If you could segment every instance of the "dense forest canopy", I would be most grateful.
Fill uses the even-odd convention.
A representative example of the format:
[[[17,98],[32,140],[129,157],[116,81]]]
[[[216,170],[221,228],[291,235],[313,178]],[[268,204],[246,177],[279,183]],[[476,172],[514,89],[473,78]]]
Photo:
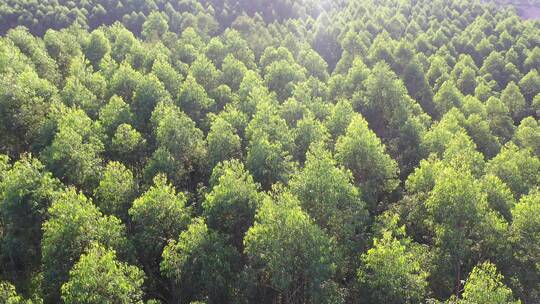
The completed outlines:
[[[0,303],[416,303],[492,304],[540,302],[540,20],[522,20],[513,5],[538,5],[537,1],[391,0],[224,0],[84,0],[4,0],[0,7]]]

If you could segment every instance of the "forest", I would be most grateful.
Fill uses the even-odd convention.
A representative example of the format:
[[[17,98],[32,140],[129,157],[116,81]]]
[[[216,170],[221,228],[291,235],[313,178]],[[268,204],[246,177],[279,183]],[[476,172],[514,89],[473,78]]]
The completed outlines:
[[[0,304],[188,304],[299,304],[304,303],[413,304],[540,304],[540,20],[521,18],[517,5],[540,6],[536,0],[36,0],[3,0],[0,4]]]

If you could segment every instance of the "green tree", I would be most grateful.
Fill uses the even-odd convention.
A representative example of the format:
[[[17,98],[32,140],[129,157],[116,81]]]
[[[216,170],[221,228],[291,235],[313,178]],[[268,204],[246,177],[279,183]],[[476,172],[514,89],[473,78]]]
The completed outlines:
[[[451,287],[450,277],[453,277],[454,293],[459,297],[461,290],[461,281],[463,277],[463,268],[473,253],[472,244],[481,240],[485,243],[481,246],[490,247],[489,242],[497,242],[498,231],[503,231],[507,229],[502,219],[497,218],[487,207],[487,197],[481,190],[479,182],[467,171],[459,171],[450,167],[446,167],[439,172],[435,179],[435,184],[425,203],[431,228],[434,233],[434,242],[438,249],[440,258],[437,263],[438,268],[446,268],[449,272],[449,287]],[[481,248],[486,254],[496,255],[497,253],[486,252],[490,248]]]
[[[69,280],[62,285],[62,301],[67,304],[72,303],[126,303],[142,304],[143,292],[141,288],[144,280],[144,273],[136,267],[117,261],[116,252],[95,242],[86,253],[82,255],[69,273]]]
[[[18,73],[2,73],[0,77],[0,139],[3,143],[0,149],[1,153],[8,153],[12,155],[18,155],[29,148],[38,139],[39,131],[46,122],[46,115],[50,110],[50,105],[57,95],[57,89],[48,81],[39,77],[37,73],[31,69],[27,69]],[[6,65],[12,65],[12,61],[8,64],[6,61]]]
[[[342,255],[343,263],[340,270],[349,275],[356,264],[357,257],[366,244],[366,238],[365,234],[368,216],[365,204],[362,200],[360,190],[354,186],[351,172],[342,167],[338,167],[330,152],[326,150],[321,144],[313,143],[307,155],[307,160],[303,169],[293,176],[289,184],[292,193],[298,197],[302,208],[313,218],[315,222],[337,241]]]
[[[519,87],[525,98],[528,104],[530,104],[536,95],[540,94],[540,76],[537,70],[532,70],[524,76],[519,82]]]
[[[98,68],[101,61],[111,50],[110,42],[105,35],[103,31],[98,29],[93,31],[90,35],[86,46],[84,51],[86,58],[88,58],[93,65],[94,69]]]
[[[380,201],[384,194],[389,193],[396,189],[398,182],[397,178],[399,170],[395,161],[385,153],[385,147],[373,132],[368,128],[368,124],[361,115],[355,115],[352,119],[347,129],[346,134],[339,137],[336,144],[336,158],[340,164],[351,170],[355,180],[362,190],[364,199],[369,205],[371,211],[376,210]]]
[[[8,282],[4,281],[0,281],[0,299],[3,303],[8,304],[32,304],[33,302],[29,300],[25,300],[20,296],[18,295],[16,290],[14,286]]]
[[[295,145],[296,151],[295,155],[297,160],[304,162],[306,158],[306,154],[310,146],[315,143],[325,143],[329,142],[330,136],[325,126],[311,114],[308,114],[302,119],[298,121],[297,126],[293,131],[295,138]]]
[[[495,97],[492,97],[487,100],[486,106],[487,116],[487,120],[489,123],[491,131],[500,139],[501,143],[504,143],[511,139],[512,135],[514,132],[514,123],[512,119],[511,114],[508,108],[500,99]]]
[[[540,180],[540,159],[534,156],[530,150],[526,149],[519,149],[514,143],[509,143],[502,148],[501,152],[487,163],[486,172],[498,176],[512,191],[513,195],[517,198],[528,193],[532,189],[537,186]]]
[[[94,192],[95,203],[104,214],[113,215],[125,221],[128,219],[128,210],[135,195],[136,189],[135,181],[132,172],[121,163],[112,161],[108,163],[105,169],[97,187]]]
[[[512,303],[517,304],[521,303],[521,301],[515,301],[511,289],[504,285],[503,276],[497,272],[496,266],[489,262],[484,262],[473,269],[465,283],[463,294],[463,299],[458,302],[461,303],[494,304]]]
[[[537,120],[532,117],[527,117],[522,120],[520,125],[516,130],[514,134],[513,142],[521,148],[529,149],[538,157],[540,157],[540,127]]]
[[[170,95],[161,82],[155,75],[151,74],[143,78],[138,84],[134,93],[132,106],[133,112],[136,116],[137,126],[146,127],[153,111],[156,106],[161,103],[168,103],[172,102]]]
[[[119,125],[124,124],[129,124],[133,123],[133,115],[128,104],[120,97],[115,95],[110,98],[109,102],[102,107],[99,112],[99,121],[101,125],[107,134],[107,135],[112,136],[117,129]]]
[[[261,301],[271,301],[281,298],[284,303],[311,302],[327,303],[332,295],[330,280],[335,270],[335,266],[333,262],[333,242],[301,209],[298,200],[290,194],[282,193],[273,201],[269,198],[265,200],[257,213],[255,223],[248,231],[244,240],[245,247],[244,251],[248,258],[248,264],[253,273],[249,280],[258,283],[257,298]]]
[[[167,16],[161,12],[153,11],[148,16],[142,26],[142,35],[147,41],[154,42],[160,39],[167,31],[169,26],[168,25]]]
[[[178,239],[171,241],[163,251],[163,259],[161,263],[161,272],[168,278],[174,282],[175,296],[177,302],[180,298],[183,302],[203,300],[207,303],[221,303],[230,299],[234,294],[233,288],[236,277],[234,269],[240,255],[233,246],[225,244],[222,236],[208,228],[203,219],[195,218],[185,231],[180,233]]]
[[[212,187],[210,192],[206,196],[202,205],[203,209],[203,213],[210,228],[218,231],[230,237],[230,242],[238,248],[242,249],[242,241],[246,232],[253,224],[255,213],[260,205],[264,196],[259,191],[259,185],[254,182],[253,177],[244,168],[243,164],[236,160],[220,163],[214,170],[211,179],[215,183]]]
[[[241,157],[241,139],[238,135],[236,129],[227,121],[221,117],[216,117],[213,121],[207,137],[208,149],[208,156],[211,169],[220,162],[230,159],[239,158]]]
[[[513,222],[510,228],[511,232],[511,236],[510,241],[512,242],[517,266],[514,271],[519,281],[517,288],[521,297],[526,301],[535,302],[540,299],[540,253],[539,255],[540,241],[539,217],[540,211],[540,191],[537,189],[531,191],[528,195],[524,195],[512,211]]]
[[[435,107],[440,117],[441,117],[450,110],[454,107],[459,108],[461,107],[463,96],[455,86],[451,80],[447,80],[449,81],[444,82],[436,94],[434,98]]]
[[[21,290],[26,291],[29,285],[32,274],[39,269],[41,260],[41,244],[42,234],[41,225],[48,217],[48,209],[60,187],[60,183],[44,170],[44,166],[35,158],[30,155],[23,155],[21,159],[13,164],[11,168],[2,173],[2,178],[0,182],[0,246],[1,250],[2,274],[17,284]]]
[[[141,133],[136,130],[129,124],[122,124],[118,126],[112,138],[110,148],[118,159],[122,160],[129,164],[134,164],[141,159],[141,155],[145,148],[146,140],[142,137]]]
[[[204,87],[197,82],[195,76],[194,78],[190,73],[186,78],[180,89],[177,103],[180,108],[188,114],[191,118],[197,122],[204,117],[205,114],[212,108],[214,104],[214,100],[209,97]]]
[[[279,116],[274,101],[268,99],[261,102],[257,105],[257,111],[246,130],[246,136],[248,140],[246,163],[247,167],[257,181],[261,183],[264,189],[269,189],[272,184],[278,181],[284,182],[288,180],[288,175],[294,171],[295,164],[292,160],[292,155],[294,151],[294,138],[292,133],[287,126],[286,121]]]
[[[341,99],[331,109],[330,114],[325,122],[326,127],[332,136],[332,139],[335,139],[342,135],[344,135],[354,115],[354,111],[350,102],[350,101]]]
[[[168,184],[164,175],[157,175],[154,179],[154,185],[140,197],[135,200],[129,212],[132,221],[134,242],[142,264],[147,272],[152,275],[156,275],[150,271],[157,271],[163,248],[167,245],[168,241],[175,239],[187,225],[190,219],[190,209],[186,206],[187,198],[183,193],[177,193],[172,185]]]
[[[526,107],[526,102],[518,86],[512,81],[506,87],[501,94],[501,101],[507,106],[510,111],[512,117],[515,122],[519,122],[523,118]]]
[[[382,236],[374,239],[373,247],[361,256],[362,265],[358,270],[358,279],[361,284],[366,286],[369,293],[370,301],[378,303],[418,303],[423,301],[426,296],[427,280],[428,272],[424,269],[421,262],[422,258],[418,256],[421,252],[415,249],[415,244],[405,234],[404,227],[400,227],[396,232],[396,236],[390,229],[383,232]]]
[[[223,82],[229,86],[232,90],[237,91],[239,88],[242,81],[247,70],[246,66],[240,61],[235,58],[232,54],[228,54],[223,61],[222,69],[223,73],[222,76]]]
[[[294,84],[303,81],[305,78],[305,72],[303,68],[296,63],[292,63],[285,60],[271,62],[265,69],[265,74],[264,79],[266,84],[270,90],[276,93],[278,100],[282,101],[291,96]]]
[[[43,225],[42,253],[43,271],[43,279],[42,286],[46,303],[57,303],[60,298],[60,288],[69,278],[69,271],[84,252],[91,247],[92,242],[98,242],[107,248],[114,249],[125,257],[128,252],[128,246],[125,234],[125,228],[117,217],[103,216],[96,206],[82,194],[70,188],[57,196],[48,210],[50,217]]]
[[[48,169],[52,171],[55,175],[66,183],[75,185],[89,192],[97,185],[99,175],[102,168],[102,163],[101,154],[104,150],[103,138],[101,126],[93,121],[81,110],[64,109],[59,113],[60,117],[57,123],[57,131],[51,144],[43,152],[42,157]]]
[[[183,186],[194,181],[188,179],[191,173],[203,171],[206,152],[206,146],[204,140],[202,131],[197,128],[192,120],[175,106],[171,104],[160,103],[152,115],[152,121],[154,125],[154,131],[158,147],[146,165],[145,170],[145,174],[148,180],[158,173],[165,173],[170,180],[177,186]]]

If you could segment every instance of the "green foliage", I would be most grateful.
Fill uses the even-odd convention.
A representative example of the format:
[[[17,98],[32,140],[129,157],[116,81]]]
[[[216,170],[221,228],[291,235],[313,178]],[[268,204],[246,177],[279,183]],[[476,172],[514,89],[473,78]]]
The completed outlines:
[[[64,109],[57,122],[57,130],[51,144],[43,152],[42,156],[48,168],[58,177],[67,183],[75,185],[89,192],[96,186],[102,165],[102,160],[100,156],[104,149],[103,138],[101,126],[90,118],[81,110]]]
[[[303,209],[313,218],[315,222],[338,242],[343,259],[341,272],[350,273],[356,261],[350,261],[351,257],[356,257],[365,246],[366,239],[365,232],[368,215],[365,204],[361,198],[361,194],[358,188],[354,186],[351,172],[337,165],[330,152],[326,151],[321,144],[313,144],[307,155],[307,159],[304,167],[290,182],[291,192],[297,196]]]
[[[119,162],[110,162],[105,168],[101,179],[97,188],[95,189],[94,194],[96,204],[104,214],[113,215],[121,219],[126,220],[128,217],[128,210],[135,195],[136,187],[132,172]]]
[[[182,193],[177,193],[170,183],[169,185],[164,175],[157,175],[154,179],[154,185],[140,197],[135,200],[129,210],[129,214],[133,224],[133,233],[135,245],[141,258],[142,265],[158,265],[162,250],[167,245],[168,241],[174,239],[188,224],[190,217],[190,211],[186,204],[186,196]]]
[[[50,217],[43,225],[42,255],[43,269],[43,289],[46,302],[57,302],[60,297],[60,288],[68,279],[70,270],[84,252],[91,247],[92,243],[98,242],[107,248],[113,249],[125,256],[128,252],[127,241],[125,234],[125,229],[120,220],[112,216],[104,216],[93,203],[82,194],[71,188],[59,194],[54,200],[48,211]]]
[[[203,214],[207,220],[209,226],[214,229],[229,236],[231,243],[241,249],[243,237],[245,233],[253,224],[255,213],[261,203],[263,196],[259,191],[259,185],[254,182],[253,177],[244,168],[243,164],[235,160],[220,163],[214,170],[211,179],[215,183],[212,187],[210,192],[206,195],[205,200],[202,205],[204,210]]]
[[[540,298],[540,286],[537,279],[540,278],[540,257],[538,254],[540,246],[539,227],[538,223],[540,210],[540,192],[536,189],[529,194],[522,197],[519,202],[512,211],[513,221],[511,227],[511,242],[515,247],[514,256],[518,262],[515,273],[519,280],[518,290],[520,295],[524,296],[523,298],[534,302]]]
[[[142,299],[143,293],[141,287],[144,280],[144,273],[136,267],[117,261],[115,251],[106,248],[95,242],[88,251],[82,255],[69,274],[69,279],[66,283],[62,285],[62,302],[68,303],[143,303]]]
[[[259,283],[276,292],[268,300],[282,297],[288,302],[316,302],[325,303],[329,301],[331,290],[325,290],[332,287],[324,283],[330,279],[336,269],[333,261],[333,242],[301,209],[298,200],[292,195],[288,193],[281,193],[274,203],[270,198],[265,200],[257,213],[255,223],[248,231],[244,240],[245,252],[249,259],[248,263]],[[299,294],[294,291],[301,288],[305,291]]]
[[[240,158],[241,154],[241,139],[232,125],[224,119],[220,117],[216,117],[212,123],[210,130],[207,137],[208,149],[208,156],[211,168],[220,162],[230,159]]]
[[[9,304],[32,304],[33,302],[29,300],[25,300],[20,296],[17,293],[14,286],[8,282],[2,281],[0,281],[0,299],[2,303]]]
[[[222,237],[217,232],[210,230],[202,219],[196,217],[184,232],[180,233],[179,237],[168,244],[163,251],[163,260],[161,264],[161,272],[174,283],[181,299],[193,301],[198,300],[204,300],[208,303],[218,303],[229,300],[233,293],[234,280],[236,276],[233,270],[239,256],[235,248],[225,244]]]
[[[351,170],[355,180],[363,192],[363,196],[370,206],[370,210],[375,210],[379,201],[385,193],[393,191],[397,186],[398,181],[397,177],[398,171],[397,165],[393,159],[385,153],[385,147],[373,132],[368,128],[368,124],[361,115],[355,115],[352,119],[345,134],[339,137],[336,144],[336,158],[340,164]]]
[[[428,274],[421,263],[421,259],[418,255],[422,253],[415,249],[414,245],[409,238],[405,237],[401,239],[396,238],[405,234],[403,227],[394,233],[391,231],[384,231],[382,237],[374,239],[373,247],[361,256],[362,264],[358,271],[359,282],[367,287],[371,292],[369,300],[379,303],[417,303],[422,301],[426,295],[427,279]]]
[[[39,269],[41,257],[41,242],[42,234],[41,225],[48,217],[48,209],[60,187],[59,182],[52,178],[51,174],[45,171],[43,165],[36,159],[30,156],[22,156],[24,157],[2,172],[2,178],[0,182],[0,227],[1,253],[0,257],[3,265],[2,274],[14,280],[25,290],[30,282],[31,274]]]
[[[513,299],[512,291],[508,287],[504,285],[502,275],[498,273],[495,265],[489,262],[484,262],[484,263],[475,267],[471,272],[465,284],[463,295],[463,299],[458,302],[461,303],[476,303],[480,304],[485,303],[494,304],[501,303],[522,303]]]
[[[0,302],[29,303],[347,303],[540,302],[537,194],[540,181],[540,75],[540,29],[536,20],[523,20],[538,7],[539,0],[448,1],[190,0],[84,0],[4,0],[0,6],[0,279]]]
[[[538,184],[540,179],[540,159],[534,156],[530,150],[520,149],[512,143],[509,143],[503,148],[499,154],[489,161],[486,168],[486,172],[491,173],[497,176],[507,184],[516,198],[518,198],[522,195],[526,194]]]

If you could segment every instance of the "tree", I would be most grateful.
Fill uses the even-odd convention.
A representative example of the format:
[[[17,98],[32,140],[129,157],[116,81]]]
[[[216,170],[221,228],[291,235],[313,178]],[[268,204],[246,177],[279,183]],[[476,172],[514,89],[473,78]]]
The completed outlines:
[[[293,176],[289,184],[292,193],[299,199],[302,209],[314,219],[315,223],[337,241],[343,261],[340,267],[344,275],[351,274],[351,269],[355,268],[357,257],[366,244],[366,238],[365,233],[368,216],[365,204],[362,200],[360,191],[353,183],[352,173],[342,167],[338,167],[330,152],[326,150],[322,144],[314,143],[307,154],[307,160],[303,169]]]
[[[203,55],[199,55],[195,61],[191,65],[189,71],[190,73],[199,85],[200,85],[208,92],[212,91],[217,87],[220,80],[222,76],[220,71],[216,69],[215,65],[207,58]]]
[[[119,159],[129,164],[134,164],[141,159],[141,154],[145,147],[146,141],[138,131],[133,128],[130,124],[122,124],[118,126],[112,138],[110,147],[114,155]]]
[[[463,268],[472,255],[472,243],[481,240],[485,242],[484,246],[489,247],[489,238],[496,242],[498,231],[503,231],[507,229],[502,220],[496,217],[487,207],[486,195],[481,191],[479,182],[467,171],[459,171],[449,166],[441,170],[436,177],[434,187],[425,203],[429,220],[432,226],[431,228],[434,234],[434,241],[439,250],[441,260],[437,263],[437,267],[442,268],[447,263],[447,269],[452,273],[454,284],[454,294],[459,297],[461,290],[461,282],[463,275]],[[488,248],[481,248],[480,250],[488,250]],[[488,223],[485,227],[483,223]]]
[[[69,274],[69,280],[62,285],[62,301],[67,304],[74,303],[126,303],[142,304],[143,292],[141,288],[144,280],[144,273],[136,267],[117,261],[115,250],[108,249],[98,243],[93,243],[88,251],[82,255]]]
[[[41,260],[41,244],[42,234],[41,225],[48,217],[48,209],[60,188],[60,183],[48,172],[44,170],[44,166],[35,158],[30,155],[23,155],[21,159],[3,173],[0,182],[0,246],[1,250],[0,259],[3,265],[2,274],[17,284],[21,290],[26,291],[29,285],[32,274],[39,269]]]
[[[454,107],[459,108],[461,107],[463,96],[455,86],[451,80],[447,80],[449,81],[444,82],[437,93],[434,98],[435,107],[438,113],[439,117],[441,117],[450,110]]]
[[[108,163],[104,171],[98,186],[94,192],[94,196],[96,204],[104,214],[113,215],[125,221],[128,219],[128,210],[133,199],[135,197],[136,187],[135,181],[132,172],[121,163],[112,161]]]
[[[148,16],[142,26],[142,35],[147,41],[154,42],[158,40],[167,32],[168,28],[168,24],[166,15],[156,11],[152,11]]]
[[[0,149],[3,153],[8,153],[15,156],[25,151],[38,139],[39,131],[45,123],[46,119],[46,115],[50,108],[50,105],[57,94],[57,89],[48,81],[39,77],[37,73],[31,69],[27,69],[18,73],[3,73],[0,79],[0,138],[3,143]],[[7,63],[6,61],[6,65],[14,64],[13,62]]]
[[[169,241],[175,239],[187,225],[190,219],[190,209],[186,206],[187,198],[183,193],[177,193],[170,183],[169,185],[164,175],[157,175],[154,179],[154,185],[140,197],[135,200],[129,212],[133,225],[133,232],[134,242],[142,264],[147,272],[154,275],[151,271],[157,271],[162,251]]]
[[[501,101],[507,106],[510,111],[512,117],[515,122],[519,122],[523,117],[525,111],[526,103],[525,99],[521,93],[519,88],[512,80],[503,91],[501,95]]]
[[[98,68],[101,61],[111,50],[110,42],[105,35],[103,31],[98,29],[93,31],[90,35],[88,42],[85,49],[85,55],[90,61],[95,69]]]
[[[231,53],[224,58],[222,67],[223,75],[222,73],[223,82],[229,86],[233,91],[238,91],[241,83],[247,70],[246,66],[242,62],[237,60]]]
[[[310,146],[315,143],[325,143],[329,142],[330,136],[325,126],[319,121],[315,118],[310,113],[307,115],[297,123],[297,127],[293,130],[295,137],[295,143],[296,151],[295,155],[297,160],[304,162],[306,158],[306,154]]]
[[[516,287],[521,297],[526,301],[536,302],[540,297],[540,286],[538,283],[540,279],[540,257],[539,253],[540,243],[539,231],[540,197],[540,192],[536,189],[523,196],[512,211],[513,222],[510,228],[511,232],[511,236],[510,241],[512,242],[514,250],[514,257],[517,262],[517,267],[514,271],[519,281]]]
[[[354,115],[354,111],[350,102],[342,99],[337,102],[331,109],[330,114],[325,122],[326,127],[332,136],[332,139],[335,139],[342,135],[344,135]]]
[[[244,251],[248,258],[248,265],[253,270],[252,282],[257,282],[260,287],[256,292],[259,301],[270,301],[280,298],[286,303],[307,302],[329,302],[329,297],[333,296],[331,289],[333,285],[329,282],[335,270],[333,262],[333,241],[301,210],[298,200],[292,195],[288,193],[282,193],[273,201],[267,198],[257,213],[255,223],[248,231],[244,239]]]
[[[93,69],[87,59],[82,56],[73,58],[70,63],[69,72],[66,79],[66,82],[60,94],[64,104],[71,106],[77,106],[84,110],[90,117],[95,118],[100,108],[105,100],[106,86],[106,80],[102,74],[93,71]]]
[[[246,163],[247,167],[257,181],[260,182],[264,189],[269,189],[273,183],[279,181],[284,182],[288,180],[288,175],[294,170],[295,164],[292,160],[292,155],[294,151],[294,138],[285,121],[279,116],[273,100],[268,98],[257,105],[257,111],[246,129],[246,136],[248,140]]]
[[[203,86],[199,84],[193,76],[190,73],[186,78],[180,89],[177,103],[180,108],[188,114],[191,118],[197,122],[203,118],[207,111],[211,109],[214,104],[214,100],[209,97]]]
[[[242,241],[246,232],[253,224],[256,210],[260,207],[264,195],[259,192],[259,185],[255,183],[252,176],[244,169],[244,165],[240,162],[236,160],[231,160],[219,164],[214,170],[211,179],[216,184],[213,184],[211,190],[206,196],[202,205],[203,209],[203,214],[209,227],[226,235],[230,238],[230,243],[242,250]]]
[[[524,62],[524,67],[529,70],[534,70],[532,69],[540,70],[540,48],[536,46],[533,50],[529,51],[526,58]]]
[[[180,73],[171,66],[167,59],[157,58],[154,62],[152,66],[152,72],[163,84],[165,88],[169,93],[173,99],[176,99],[180,88],[182,83],[183,77]]]
[[[57,131],[51,144],[43,152],[42,157],[49,170],[66,183],[75,185],[89,192],[97,185],[99,175],[101,170],[102,160],[100,156],[104,149],[101,126],[93,121],[81,110],[63,109],[60,113],[57,124]]]
[[[504,61],[504,59],[500,53],[496,51],[492,51],[489,55],[484,61],[482,66],[480,72],[491,77],[491,79],[495,80],[500,88],[506,87],[508,82],[508,77]]]
[[[519,82],[520,91],[522,92],[528,104],[532,104],[531,103],[534,97],[540,93],[540,76],[537,70],[532,70],[524,76]]]
[[[281,142],[277,141],[271,141],[266,133],[259,133],[248,143],[246,162],[248,168],[255,178],[263,187],[263,189],[270,189],[273,184],[277,182],[286,182],[289,178],[290,174],[295,170],[296,165],[292,159],[292,158]]]
[[[305,71],[296,63],[291,63],[285,60],[271,62],[265,69],[265,74],[264,79],[266,84],[270,90],[276,93],[278,100],[282,101],[291,96],[294,84],[303,81],[305,78]]]
[[[463,299],[458,302],[462,303],[495,304],[512,303],[518,304],[522,302],[514,300],[514,298],[511,289],[504,285],[502,275],[498,273],[495,265],[489,262],[484,262],[473,269],[466,281],[463,294]]]
[[[33,302],[29,300],[25,300],[20,296],[18,295],[16,290],[14,286],[8,282],[4,281],[0,281],[0,299],[3,303],[10,304],[32,304]]]
[[[395,234],[390,230],[383,231],[382,236],[375,238],[373,247],[361,256],[362,265],[358,270],[358,279],[361,284],[366,286],[370,296],[369,301],[380,303],[415,303],[422,302],[426,296],[427,278],[428,275],[421,262],[422,257],[417,256],[421,252],[415,248],[415,244],[405,235],[404,227],[400,227]]]
[[[156,106],[161,103],[169,103],[173,101],[164,86],[156,76],[151,74],[143,78],[137,86],[133,98],[132,109],[136,116],[137,126],[144,128],[146,127],[153,111]]]
[[[82,194],[71,188],[59,194],[54,200],[48,211],[50,217],[43,225],[43,237],[41,245],[43,269],[43,292],[47,303],[59,302],[60,296],[60,287],[69,279],[69,271],[83,253],[87,251],[93,242],[98,242],[107,248],[113,249],[125,258],[128,253],[128,244],[125,235],[125,228],[117,218],[103,215],[93,203]]]
[[[520,125],[516,130],[514,134],[513,142],[521,148],[528,149],[532,151],[535,156],[540,157],[540,127],[537,120],[532,117],[527,117],[522,120]]]
[[[190,301],[203,300],[207,303],[220,303],[229,299],[233,296],[233,285],[236,278],[234,267],[238,260],[239,255],[235,248],[224,243],[223,237],[216,232],[208,228],[203,219],[195,218],[185,231],[181,233],[177,239],[170,242],[163,251],[163,259],[161,263],[161,272],[168,278],[174,282],[175,288],[175,300]]]
[[[112,136],[117,129],[121,124],[129,124],[133,123],[133,115],[128,104],[120,97],[115,95],[110,98],[109,102],[100,109],[99,114],[99,121],[101,125],[107,134],[107,135]]]
[[[177,186],[186,186],[188,181],[195,182],[192,180],[187,180],[191,173],[203,171],[206,152],[206,146],[204,140],[202,131],[197,128],[191,119],[174,105],[166,103],[161,103],[156,108],[152,116],[152,121],[154,125],[154,132],[158,147],[146,165],[145,170],[145,174],[148,180],[149,180],[158,173],[165,173],[170,180]]]
[[[221,117],[216,117],[213,121],[207,137],[208,149],[208,155],[211,169],[217,164],[222,161],[241,157],[241,139],[238,135],[236,130],[231,124]]]
[[[121,97],[125,103],[131,103],[138,87],[142,86],[143,78],[144,78],[142,74],[132,68],[128,63],[124,62],[118,68],[113,75],[111,80],[109,86],[110,95],[117,95]]]
[[[530,150],[524,149],[519,149],[514,143],[509,143],[503,147],[499,154],[488,162],[486,168],[486,172],[498,176],[502,181],[508,185],[516,199],[526,194],[537,185],[540,179],[540,159],[534,156]]]
[[[510,140],[514,131],[514,123],[511,116],[510,112],[507,106],[499,99],[495,97],[492,97],[487,100],[486,107],[487,115],[487,119],[489,123],[491,131],[500,139],[501,143],[505,143]]]
[[[398,181],[397,177],[399,170],[395,161],[385,153],[385,147],[373,132],[368,128],[368,124],[361,115],[355,115],[352,119],[347,129],[346,134],[339,137],[335,146],[336,154],[336,158],[340,164],[352,171],[355,181],[363,191],[363,197],[368,204],[371,211],[378,209],[379,203],[385,193],[390,193],[397,187]]]

